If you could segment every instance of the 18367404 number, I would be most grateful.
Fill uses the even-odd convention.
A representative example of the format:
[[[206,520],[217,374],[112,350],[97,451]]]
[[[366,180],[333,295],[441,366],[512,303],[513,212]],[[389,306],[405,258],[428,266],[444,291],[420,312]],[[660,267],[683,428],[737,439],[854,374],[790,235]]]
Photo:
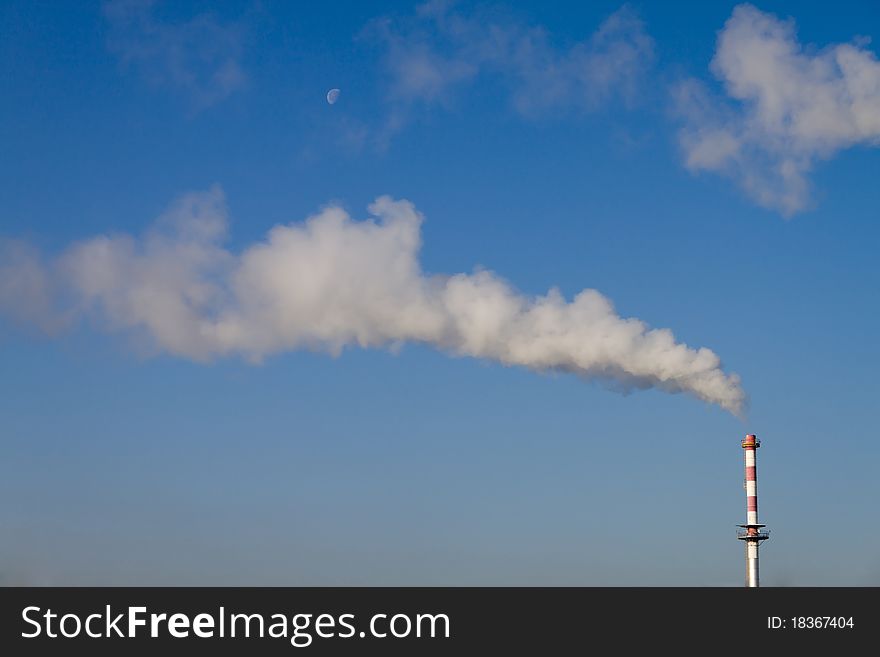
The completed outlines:
[[[777,616],[771,616],[767,618],[767,625],[768,629],[850,629],[854,628],[854,621],[853,617],[838,616],[796,616],[785,618]]]

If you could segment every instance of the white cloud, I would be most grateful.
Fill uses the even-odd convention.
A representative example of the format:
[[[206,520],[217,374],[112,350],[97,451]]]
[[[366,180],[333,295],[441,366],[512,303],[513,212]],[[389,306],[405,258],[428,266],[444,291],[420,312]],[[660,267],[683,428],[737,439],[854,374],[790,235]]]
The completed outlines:
[[[384,62],[389,84],[389,99],[393,107],[391,123],[397,128],[414,104],[450,103],[456,89],[488,77],[500,80],[509,88],[511,102],[518,111],[526,115],[535,115],[555,108],[592,111],[615,96],[631,102],[635,97],[637,85],[653,61],[653,42],[636,13],[625,6],[607,18],[592,35],[565,48],[555,47],[544,28],[505,18],[501,9],[490,8],[467,13],[451,9],[448,2],[432,2],[419,7],[415,16],[404,20],[387,18],[372,22],[368,32],[384,47]]]
[[[757,203],[789,215],[808,207],[810,199],[809,173],[816,162],[857,144],[876,146],[880,141],[880,63],[864,41],[831,45],[819,50],[801,45],[796,36],[794,21],[780,19],[746,4],[736,7],[719,35],[711,70],[722,83],[728,100],[714,99],[703,85],[691,79],[676,87],[677,106],[686,123],[679,136],[688,169],[713,171],[733,177]]]
[[[15,312],[33,290],[64,289],[58,298],[70,300],[67,312],[98,319],[109,329],[144,336],[159,350],[199,361],[236,354],[255,362],[277,352],[306,348],[336,353],[349,346],[390,348],[404,342],[428,344],[449,353],[541,370],[556,370],[605,381],[621,389],[654,387],[671,393],[684,392],[739,414],[746,398],[736,375],[724,373],[717,355],[705,348],[693,349],[677,342],[669,329],[649,329],[642,321],[617,315],[610,301],[595,290],[585,289],[568,302],[555,288],[542,296],[526,297],[490,271],[444,276],[423,273],[418,258],[423,217],[409,201],[380,197],[370,207],[371,219],[356,222],[341,207],[329,206],[303,222],[274,226],[265,239],[236,253],[222,247],[227,221],[223,192],[216,186],[209,191],[189,194],[176,201],[145,236],[100,236],[75,244],[49,264],[24,251],[0,268],[25,274],[6,278],[0,301],[7,312]],[[47,311],[54,303],[45,301],[27,315]]]
[[[196,110],[201,110],[222,100],[245,86],[247,77],[241,65],[242,45],[242,29],[238,24],[223,24],[213,15],[206,13],[176,23],[164,22],[155,17],[155,0],[108,0],[104,5],[104,13],[110,28],[108,43],[110,50],[119,56],[124,66],[134,66],[149,83],[170,88],[187,96]]]

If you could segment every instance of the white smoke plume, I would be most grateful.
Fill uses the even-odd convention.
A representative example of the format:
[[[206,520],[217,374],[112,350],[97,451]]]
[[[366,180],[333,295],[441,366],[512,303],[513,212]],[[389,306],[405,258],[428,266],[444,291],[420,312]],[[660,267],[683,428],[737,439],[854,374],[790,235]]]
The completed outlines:
[[[715,56],[710,67],[724,87],[729,101],[713,98],[704,85],[692,79],[677,87],[676,102],[686,123],[679,137],[689,169],[713,171],[734,178],[757,203],[789,216],[810,206],[809,173],[816,162],[854,145],[880,146],[880,60],[866,47],[868,40],[859,38],[850,43],[833,44],[820,50],[800,44],[792,20],[783,20],[746,4],[737,6],[719,34]]]
[[[64,298],[71,307],[66,312],[96,317],[112,330],[132,331],[147,337],[157,349],[198,362],[235,354],[256,362],[273,353],[304,348],[339,353],[345,346],[390,347],[405,342],[428,344],[451,354],[481,358],[540,371],[555,370],[604,381],[620,389],[653,387],[672,393],[685,392],[739,415],[746,399],[737,375],[723,373],[718,356],[706,348],[692,349],[678,342],[668,329],[649,329],[642,321],[618,317],[610,301],[595,290],[585,289],[568,302],[555,288],[542,296],[527,298],[488,270],[449,276],[424,274],[418,261],[422,216],[409,201],[380,197],[368,208],[374,218],[356,222],[341,207],[329,206],[303,222],[274,226],[264,240],[235,253],[222,247],[228,221],[222,189],[216,186],[206,192],[192,193],[178,199],[145,236],[99,236],[74,245],[50,262],[40,262],[33,253],[19,249],[14,260],[2,253],[0,275],[8,284],[0,297],[0,308],[15,312],[27,297],[44,300],[26,312],[30,318],[47,306],[47,295]]]

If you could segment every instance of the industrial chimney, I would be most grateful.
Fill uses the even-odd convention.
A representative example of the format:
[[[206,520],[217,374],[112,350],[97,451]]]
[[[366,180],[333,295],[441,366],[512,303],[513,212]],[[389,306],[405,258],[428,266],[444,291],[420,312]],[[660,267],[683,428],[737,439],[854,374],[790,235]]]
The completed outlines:
[[[745,474],[744,487],[746,491],[747,507],[747,524],[739,525],[742,529],[737,532],[737,538],[745,542],[746,570],[746,576],[745,583],[746,587],[759,587],[759,566],[758,555],[760,542],[769,538],[769,530],[764,530],[765,525],[758,523],[757,500],[756,451],[760,444],[755,434],[748,434],[741,443],[744,452]]]

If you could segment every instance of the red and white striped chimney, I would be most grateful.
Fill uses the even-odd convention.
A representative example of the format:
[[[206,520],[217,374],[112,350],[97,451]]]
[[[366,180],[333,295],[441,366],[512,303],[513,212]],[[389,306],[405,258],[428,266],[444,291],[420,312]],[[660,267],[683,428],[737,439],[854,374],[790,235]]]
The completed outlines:
[[[769,538],[769,531],[763,531],[764,525],[758,523],[756,460],[756,450],[761,445],[755,434],[748,434],[741,444],[744,451],[745,473],[744,487],[746,491],[747,509],[747,522],[743,525],[738,525],[744,529],[738,533],[738,538],[745,541],[746,555],[746,587],[759,587],[759,569],[758,550],[760,542]]]
[[[757,509],[757,490],[756,467],[756,453],[760,443],[755,435],[749,434],[742,442],[742,446],[744,450],[745,474],[745,486],[747,501],[747,526],[757,526],[758,522]]]

